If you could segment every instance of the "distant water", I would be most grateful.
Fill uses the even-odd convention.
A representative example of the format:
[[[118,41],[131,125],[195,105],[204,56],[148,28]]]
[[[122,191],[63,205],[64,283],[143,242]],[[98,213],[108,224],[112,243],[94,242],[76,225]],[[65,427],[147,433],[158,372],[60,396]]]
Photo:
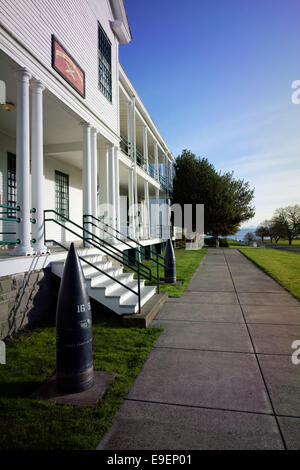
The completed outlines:
[[[228,237],[225,238],[230,238],[235,240],[239,240],[243,241],[246,234],[250,232],[251,233],[253,233],[260,241],[260,238],[255,235],[255,232],[257,227],[251,226],[252,227],[244,228],[243,228],[236,233],[238,234],[226,236]],[[271,238],[269,237],[265,237],[266,240],[268,240]],[[297,237],[297,239],[300,239],[300,237]]]
[[[249,227],[247,228],[243,228],[238,231],[237,234],[229,236],[228,238],[231,238],[237,240],[243,240],[245,235],[249,232],[254,233],[255,235],[255,231],[257,227]]]
[[[253,227],[243,228],[236,233],[238,234],[232,235],[227,236],[227,238],[229,238],[237,240],[243,240],[245,235],[249,232],[254,233],[255,235],[255,231],[257,227],[251,226]],[[210,236],[206,235],[204,236],[208,236],[208,237]]]

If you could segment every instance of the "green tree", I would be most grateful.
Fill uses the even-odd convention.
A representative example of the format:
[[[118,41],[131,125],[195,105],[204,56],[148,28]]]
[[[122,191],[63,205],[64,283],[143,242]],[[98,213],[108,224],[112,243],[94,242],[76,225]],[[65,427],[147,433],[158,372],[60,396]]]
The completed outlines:
[[[281,238],[287,238],[289,242],[289,245],[293,245],[292,244],[293,239],[297,237],[300,233],[300,205],[296,205],[292,206],[288,206],[284,208],[280,208],[276,210],[273,220],[274,226],[276,226],[278,234],[280,233]]]
[[[229,172],[224,174],[218,173],[217,177],[212,186],[210,196],[205,204],[205,217],[208,211],[209,216],[206,231],[210,234],[217,238],[220,236],[228,236],[237,232],[241,223],[251,219],[255,214],[254,208],[250,205],[254,196],[254,190],[249,188],[249,183],[233,177],[233,172]]]
[[[173,203],[178,203],[183,207],[184,204],[193,204],[195,209],[196,204],[204,204],[204,211],[205,215],[204,226],[204,230],[206,234],[214,236],[217,240],[219,236],[227,236],[236,233],[240,224],[252,218],[255,214],[254,209],[251,205],[254,195],[254,190],[250,188],[248,183],[243,180],[233,178],[233,172],[229,172],[222,174],[217,172],[214,166],[208,162],[207,158],[198,158],[193,153],[188,150],[183,150],[182,154],[177,157],[175,164],[175,174],[173,194]]]
[[[282,224],[278,219],[274,218],[270,221],[270,228],[269,226],[270,233],[271,243],[274,238],[276,244],[277,244],[280,238],[285,238],[285,229]]]
[[[268,221],[266,221],[264,222],[258,226],[255,232],[256,236],[260,238],[261,238],[262,243],[264,241],[264,237],[266,237],[270,236],[270,229],[266,222]]]

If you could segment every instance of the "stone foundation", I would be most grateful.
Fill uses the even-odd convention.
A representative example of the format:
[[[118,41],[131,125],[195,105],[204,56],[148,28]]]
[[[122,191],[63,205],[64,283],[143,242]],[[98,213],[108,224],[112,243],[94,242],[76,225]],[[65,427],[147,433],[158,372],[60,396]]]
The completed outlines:
[[[26,272],[0,277],[0,339],[3,339],[14,334],[26,326],[48,318],[54,316],[55,312],[57,297],[57,287],[53,281],[52,273],[49,269]]]

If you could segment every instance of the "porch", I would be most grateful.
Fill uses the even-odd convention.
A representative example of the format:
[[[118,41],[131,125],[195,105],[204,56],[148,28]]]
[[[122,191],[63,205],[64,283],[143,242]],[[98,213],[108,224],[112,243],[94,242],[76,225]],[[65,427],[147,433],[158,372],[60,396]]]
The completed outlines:
[[[44,261],[49,258],[49,248],[53,254],[54,243],[44,242],[49,239],[65,244],[75,241],[81,244],[80,238],[68,229],[68,223],[58,224],[48,224],[46,238],[44,231],[44,210],[52,210],[82,227],[84,213],[93,216],[101,223],[117,231],[120,239],[125,240],[129,237],[138,240],[145,245],[154,245],[162,242],[169,236],[168,215],[166,209],[161,207],[166,200],[166,193],[160,182],[151,175],[151,164],[140,166],[141,158],[137,152],[137,171],[133,171],[133,161],[119,145],[120,137],[109,139],[107,133],[100,132],[84,121],[84,116],[69,107],[4,53],[0,51],[0,79],[6,83],[6,102],[12,104],[10,112],[0,108],[0,202],[1,261],[8,256],[11,262],[19,256],[28,256],[29,260],[38,255],[44,255]],[[137,146],[141,146],[141,134],[137,125]],[[109,233],[103,229],[101,237],[110,238]],[[54,219],[60,219],[57,214]]]

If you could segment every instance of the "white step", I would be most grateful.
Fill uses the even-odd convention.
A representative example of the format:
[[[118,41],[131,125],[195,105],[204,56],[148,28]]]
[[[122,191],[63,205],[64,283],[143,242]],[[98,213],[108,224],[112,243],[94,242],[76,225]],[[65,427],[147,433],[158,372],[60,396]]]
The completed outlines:
[[[109,308],[116,313],[120,315],[138,313],[138,296],[130,291],[124,288],[120,296],[109,295],[109,296],[104,295],[99,289],[91,287],[93,288],[88,289],[90,296],[101,303]],[[152,286],[142,286],[141,289],[141,308],[156,292],[156,288]]]
[[[112,265],[107,267],[103,266],[95,265],[99,270],[94,268],[86,269],[83,270],[85,278],[88,279],[96,279],[101,278],[106,279],[110,276],[107,276],[103,273],[107,273],[111,276],[114,277],[122,273],[123,270],[122,267],[116,267],[112,266]]]
[[[112,270],[107,270],[107,273],[111,276],[118,279],[119,280],[124,284],[126,284],[132,280],[134,276],[133,273],[126,273],[126,274],[122,272],[124,270],[121,268],[112,268]],[[91,279],[91,286],[94,287],[101,287],[104,283],[108,284],[112,283],[120,285],[119,284],[115,282],[109,277],[104,274],[103,275],[95,276]]]
[[[112,262],[108,261],[102,261],[100,262],[92,263],[91,262],[92,266],[90,264],[82,262],[81,263],[84,274],[85,275],[87,275],[95,271],[96,271],[94,267],[95,266],[102,270],[106,270],[105,271],[111,268],[112,268]]]
[[[129,288],[123,287],[123,286],[117,283],[115,283],[115,289],[111,289],[107,292],[106,290],[106,295],[110,296],[111,297],[115,297],[119,298],[120,304],[121,302],[126,300],[126,299],[130,294],[134,295],[128,288],[133,290],[133,291],[138,292],[138,281],[134,280],[131,281],[126,283],[124,283]],[[141,280],[140,282],[141,290],[143,286],[144,288],[145,281]]]
[[[106,256],[88,256],[86,253],[85,259],[95,265],[91,266],[87,263],[81,261],[88,291],[88,295],[92,298],[116,313],[120,315],[129,314],[133,314],[138,312],[138,296],[128,289],[129,288],[136,292],[138,291],[138,282],[134,277],[134,273],[123,273],[123,267],[116,264]],[[141,308],[156,292],[156,288],[152,286],[145,286],[145,282],[142,278],[140,282]],[[53,273],[60,277],[62,276],[64,267],[64,261],[51,262],[51,269]],[[97,267],[103,271],[103,274],[94,267]],[[105,272],[110,275],[108,277]]]
[[[112,262],[110,261],[101,261],[97,262],[92,266],[87,263],[85,263],[81,261],[81,263],[83,271],[85,277],[90,275],[91,274],[95,273],[102,274],[93,266],[95,266],[102,270],[102,271],[106,271],[112,268]],[[60,277],[61,277],[63,272],[65,261],[56,261],[51,263],[51,268],[52,272]]]
[[[130,295],[124,300],[120,303],[119,307],[120,309],[120,313],[123,314],[126,310],[126,313],[137,313],[138,311],[138,299],[136,295],[132,293],[130,293]],[[141,289],[141,308],[156,292],[156,288],[153,286],[143,286]]]
[[[87,279],[87,281],[91,281],[88,284],[90,288],[99,290],[99,292],[103,292],[103,295],[107,296],[110,295],[114,295],[114,292],[118,290],[121,287],[127,290],[126,288],[121,286],[118,282],[108,277],[105,278],[107,279],[102,279],[101,282],[97,282],[97,277],[96,279],[96,283],[92,280]],[[116,279],[125,285],[129,285],[130,287],[130,283],[135,282],[130,279],[130,274],[123,274],[116,276]]]

